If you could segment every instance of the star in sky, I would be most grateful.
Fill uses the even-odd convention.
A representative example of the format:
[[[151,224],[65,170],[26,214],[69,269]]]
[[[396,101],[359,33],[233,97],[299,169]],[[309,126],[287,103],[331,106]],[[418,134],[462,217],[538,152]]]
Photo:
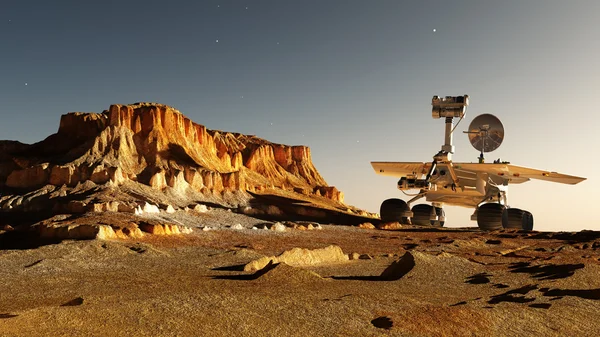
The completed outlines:
[[[434,27],[433,32],[435,33],[437,31]]]

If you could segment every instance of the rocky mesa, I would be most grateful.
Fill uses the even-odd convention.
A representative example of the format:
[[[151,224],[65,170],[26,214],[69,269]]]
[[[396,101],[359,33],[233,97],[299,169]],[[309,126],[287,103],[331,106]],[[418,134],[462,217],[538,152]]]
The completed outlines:
[[[37,143],[29,145],[14,141],[0,141],[0,210],[5,214],[41,212],[49,215],[109,211],[131,213],[149,203],[165,209],[169,207],[180,209],[203,202],[244,210],[254,215],[268,212],[272,215],[293,214],[306,218],[322,217],[332,212],[341,212],[347,215],[369,215],[365,212],[343,204],[343,193],[336,188],[328,185],[312,163],[310,149],[305,146],[290,146],[273,143],[255,136],[208,129],[194,122],[172,107],[156,103],[137,103],[129,105],[111,105],[109,109],[101,113],[69,113],[62,116],[58,132]],[[274,204],[284,207],[284,212]]]

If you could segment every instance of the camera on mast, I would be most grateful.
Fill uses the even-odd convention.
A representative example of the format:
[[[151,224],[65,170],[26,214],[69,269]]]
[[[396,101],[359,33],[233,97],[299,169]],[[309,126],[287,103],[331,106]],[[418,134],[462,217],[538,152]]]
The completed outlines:
[[[453,117],[460,118],[464,117],[468,103],[468,95],[464,95],[462,96],[447,96],[442,98],[438,96],[433,96],[432,101],[432,117],[435,119]]]

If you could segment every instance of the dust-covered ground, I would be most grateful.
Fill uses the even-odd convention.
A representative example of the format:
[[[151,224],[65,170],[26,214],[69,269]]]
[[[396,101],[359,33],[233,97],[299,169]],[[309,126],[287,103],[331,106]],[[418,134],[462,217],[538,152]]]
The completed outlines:
[[[561,233],[481,232],[476,229],[442,229],[407,227],[397,230],[360,229],[356,227],[324,225],[322,230],[305,231],[289,229],[284,232],[250,229],[251,223],[244,230],[235,230],[222,227],[207,231],[195,228],[192,234],[166,236],[146,235],[141,239],[68,241],[27,249],[0,250],[0,336],[483,336],[600,336],[600,232]],[[345,262],[304,267],[293,267],[282,264],[258,273],[242,271],[245,264],[263,256],[277,255],[291,248],[322,248],[333,244],[358,258]],[[405,270],[393,279],[378,276],[397,260]]]

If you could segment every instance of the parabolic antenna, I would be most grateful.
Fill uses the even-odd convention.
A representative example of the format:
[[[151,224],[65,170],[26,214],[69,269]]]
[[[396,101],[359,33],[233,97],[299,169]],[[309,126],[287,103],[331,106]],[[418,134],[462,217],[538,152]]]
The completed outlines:
[[[497,149],[501,144],[504,138],[504,129],[502,124],[498,118],[491,114],[482,114],[473,119],[469,126],[468,133],[469,140],[472,146],[483,154],[485,152],[491,152]]]

